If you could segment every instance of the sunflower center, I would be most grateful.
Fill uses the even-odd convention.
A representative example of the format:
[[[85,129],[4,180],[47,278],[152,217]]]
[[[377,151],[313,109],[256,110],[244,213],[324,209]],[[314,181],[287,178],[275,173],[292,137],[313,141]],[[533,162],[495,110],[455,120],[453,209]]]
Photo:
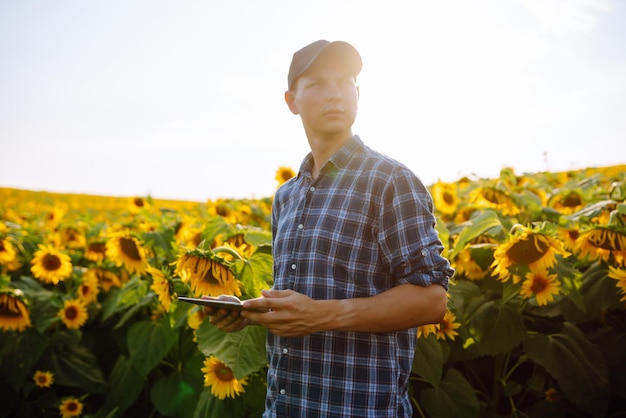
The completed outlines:
[[[69,412],[73,412],[79,409],[77,403],[73,402],[69,402],[67,405],[67,409]]]
[[[5,248],[3,240],[0,240],[0,252],[2,252],[6,251],[6,248]]]
[[[135,243],[132,239],[121,237],[119,241],[121,251],[129,258],[135,261],[141,261],[141,257],[139,253],[138,249]]]
[[[453,195],[447,192],[445,192],[442,194],[442,198],[443,200],[446,204],[450,205],[454,204],[455,200]]]
[[[502,192],[498,190],[494,189],[484,189],[482,193],[483,197],[488,201],[494,204],[501,204],[506,203],[509,201],[507,195]]]
[[[229,367],[225,366],[220,366],[216,371],[216,375],[220,381],[229,382],[235,379],[231,369]]]
[[[68,320],[72,320],[76,318],[78,316],[78,312],[76,308],[73,306],[71,306],[65,309],[65,316]]]
[[[106,244],[102,242],[95,242],[97,243],[93,243],[89,244],[88,250],[95,253],[104,254],[106,253]]]
[[[61,266],[61,261],[58,256],[51,254],[46,254],[43,259],[42,262],[43,267],[48,271],[53,271],[58,270]]]
[[[135,206],[138,207],[144,207],[144,202],[142,198],[136,197],[133,201]]]
[[[578,193],[574,192],[569,192],[568,194],[564,196],[561,200],[561,204],[565,207],[575,207],[579,206],[583,204],[582,198]]]
[[[535,278],[532,284],[531,289],[533,293],[538,294],[542,292],[546,289],[547,285],[545,281],[541,278]]]
[[[546,251],[549,247],[549,243],[539,239],[534,234],[532,237],[525,239],[521,239],[511,247],[507,253],[508,258],[515,264],[530,264],[540,259],[545,255]]]

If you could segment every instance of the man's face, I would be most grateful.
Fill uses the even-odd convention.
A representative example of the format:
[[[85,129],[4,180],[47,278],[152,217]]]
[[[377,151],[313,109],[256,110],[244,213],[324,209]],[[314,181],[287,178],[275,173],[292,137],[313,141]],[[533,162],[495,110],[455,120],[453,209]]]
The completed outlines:
[[[342,66],[331,60],[319,59],[302,75],[297,79],[292,91],[286,93],[286,99],[292,113],[300,115],[305,128],[308,132],[320,137],[339,136],[341,140],[351,136],[351,128],[356,118],[359,93],[353,76]]]

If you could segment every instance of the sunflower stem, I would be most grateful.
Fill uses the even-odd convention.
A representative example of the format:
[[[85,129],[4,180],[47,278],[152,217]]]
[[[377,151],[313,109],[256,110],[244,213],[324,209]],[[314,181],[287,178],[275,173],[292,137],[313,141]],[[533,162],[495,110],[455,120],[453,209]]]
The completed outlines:
[[[221,246],[223,247],[217,247],[212,250],[214,253],[218,253],[222,252],[223,253],[227,253],[240,260],[244,260],[244,258],[237,252],[233,249],[229,247]]]

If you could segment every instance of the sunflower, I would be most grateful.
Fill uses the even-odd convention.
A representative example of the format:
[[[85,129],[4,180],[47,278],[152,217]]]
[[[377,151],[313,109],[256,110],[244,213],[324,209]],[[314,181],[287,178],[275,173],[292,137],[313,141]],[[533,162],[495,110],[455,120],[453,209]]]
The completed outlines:
[[[444,339],[454,340],[456,335],[460,335],[455,330],[461,326],[461,323],[456,322],[456,317],[451,311],[447,311],[444,316],[443,320],[438,324],[436,332],[436,338],[439,340],[446,340]]]
[[[547,402],[553,403],[558,402],[561,398],[560,394],[555,388],[549,387],[545,392],[544,396],[544,400]]]
[[[564,249],[570,251],[574,251],[576,246],[577,241],[580,236],[580,230],[576,227],[559,227],[557,231],[558,236],[560,240],[563,244]]]
[[[164,272],[159,269],[149,266],[147,267],[147,272],[151,275],[153,280],[151,286],[150,286],[157,296],[159,301],[165,310],[165,311],[169,311],[172,302],[170,281]]]
[[[95,241],[89,243],[84,254],[85,258],[91,261],[97,262],[101,262],[105,259],[106,255],[106,241]]]
[[[506,281],[512,276],[512,267],[522,266],[526,266],[530,269],[536,268],[540,270],[547,270],[556,264],[556,254],[567,256],[570,254],[563,249],[563,244],[558,240],[550,236],[543,233],[533,231],[524,227],[520,227],[521,233],[511,235],[506,242],[498,246],[494,253],[494,260],[491,267],[494,267],[494,275],[498,275],[499,280]],[[516,284],[520,277],[513,273],[513,279]]]
[[[111,238],[106,244],[106,255],[115,262],[117,266],[123,266],[131,273],[143,274],[145,271],[147,263],[144,249],[143,248],[135,237],[125,233],[118,233]]]
[[[276,179],[278,183],[277,187],[278,187],[282,186],[285,182],[294,177],[296,173],[295,174],[294,170],[288,167],[279,167],[279,168],[276,173],[275,179]]]
[[[548,274],[548,270],[533,268],[530,272],[526,274],[526,278],[523,282],[520,291],[520,295],[527,299],[534,295],[537,303],[540,306],[546,305],[554,300],[554,295],[558,295],[560,285],[556,274]]]
[[[443,215],[451,215],[455,213],[460,201],[458,197],[456,184],[452,183],[444,183],[440,181],[432,185],[431,191],[435,208]]]
[[[72,272],[72,267],[71,260],[69,256],[55,249],[51,246],[46,246],[39,244],[39,250],[35,252],[30,264],[32,264],[31,271],[33,273],[34,277],[46,283],[57,284],[70,276]]]
[[[582,209],[585,203],[585,199],[582,190],[576,189],[571,190],[565,190],[551,197],[548,202],[548,206],[553,208],[564,214],[572,214],[581,209]]]
[[[470,201],[474,203],[479,207],[484,208],[491,208],[500,212],[504,215],[517,215],[520,211],[517,205],[508,193],[495,187],[480,187],[469,193]]]
[[[79,287],[77,291],[78,296],[80,300],[84,302],[86,305],[97,300],[97,296],[99,292],[98,279],[96,275],[92,274],[87,274],[92,270],[88,270],[83,275],[82,282]]]
[[[6,239],[0,239],[0,265],[10,264],[16,260],[16,252],[11,242]]]
[[[23,293],[20,289],[9,290],[5,289],[5,290],[0,291],[0,330],[6,331],[15,330],[21,332],[31,325],[28,307],[24,299]]]
[[[88,317],[87,310],[84,303],[79,299],[73,300],[65,300],[63,308],[59,311],[58,316],[68,329],[79,329],[87,321]]]
[[[608,261],[612,257],[615,263],[619,266],[626,266],[625,262],[626,256],[626,234],[623,232],[614,228],[601,226],[597,226],[581,234],[576,246],[575,250],[579,252],[579,257],[583,259]]]
[[[101,288],[107,293],[112,287],[121,287],[121,281],[119,277],[113,272],[105,269],[99,268],[89,268],[85,274],[85,276],[91,276],[95,277]]]
[[[68,226],[60,229],[59,234],[60,240],[62,245],[67,248],[74,249],[79,249],[84,248],[86,244],[86,240],[84,234],[75,227]]]
[[[610,265],[609,267],[608,277],[617,280],[617,287],[621,289],[622,296],[620,300],[622,302],[626,302],[626,270],[618,269]]]
[[[247,377],[240,380],[236,379],[231,369],[215,357],[212,356],[204,360],[204,366],[201,370],[204,374],[204,386],[210,387],[213,395],[223,401],[227,397],[234,398],[246,390],[242,387],[247,384]]]
[[[435,324],[427,324],[425,325],[419,326],[417,332],[417,336],[418,338],[423,337],[421,336],[426,337],[431,334],[437,334],[437,325]]]
[[[59,411],[62,418],[69,418],[81,416],[83,408],[83,405],[78,399],[71,397],[63,399],[59,407]]]
[[[48,371],[37,370],[33,376],[33,379],[36,385],[40,388],[49,388],[54,382],[54,376],[52,372]]]
[[[199,250],[194,250],[184,254],[177,260],[175,273],[180,276],[184,283],[189,282],[192,289],[195,295],[199,295],[218,296],[222,294],[241,296],[241,292],[237,282],[232,272],[224,260],[219,259]]]
[[[481,280],[489,276],[488,267],[484,268],[474,259],[474,252],[492,245],[494,244],[477,244],[468,246],[459,252],[454,261],[454,267],[457,273],[460,277],[464,277],[470,280],[475,281]],[[493,249],[491,249],[489,253],[493,253]]]

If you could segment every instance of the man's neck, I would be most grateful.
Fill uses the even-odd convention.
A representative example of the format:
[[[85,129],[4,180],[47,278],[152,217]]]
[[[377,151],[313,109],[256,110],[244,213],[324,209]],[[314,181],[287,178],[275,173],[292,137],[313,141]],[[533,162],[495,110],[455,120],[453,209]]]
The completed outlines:
[[[312,175],[315,179],[319,174],[321,169],[336,152],[352,137],[352,133],[349,132],[340,136],[322,138],[310,135],[308,135],[308,140],[311,150],[311,152],[314,162],[312,170]]]

